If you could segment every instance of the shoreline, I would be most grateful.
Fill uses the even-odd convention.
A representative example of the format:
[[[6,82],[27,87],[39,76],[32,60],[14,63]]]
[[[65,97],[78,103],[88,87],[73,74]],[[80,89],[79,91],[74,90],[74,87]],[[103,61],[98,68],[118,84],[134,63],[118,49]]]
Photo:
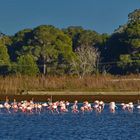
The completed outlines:
[[[115,101],[117,103],[127,103],[129,102],[138,103],[138,100],[140,100],[140,92],[106,92],[67,92],[43,92],[45,91],[39,92],[33,92],[29,91],[29,92],[22,94],[11,95],[7,94],[0,95],[0,101],[5,101],[6,97],[10,98],[9,99],[9,101],[13,101],[15,98],[18,101],[26,100],[31,101],[29,100],[34,99],[35,102],[47,102],[47,99],[50,98],[53,100],[51,101],[58,101],[62,100],[71,102],[72,103],[76,100],[78,100],[78,102],[83,102],[87,100],[88,101],[92,103],[96,100],[101,100],[105,102],[106,103],[110,103],[108,102]]]
[[[25,91],[27,92],[23,92],[19,95],[55,95],[53,96],[62,95],[94,95],[92,96],[97,95],[113,95],[111,96],[116,95],[140,95],[140,91],[128,92],[130,91],[115,92],[89,92],[77,91],[79,92],[75,91],[76,92],[72,91]]]

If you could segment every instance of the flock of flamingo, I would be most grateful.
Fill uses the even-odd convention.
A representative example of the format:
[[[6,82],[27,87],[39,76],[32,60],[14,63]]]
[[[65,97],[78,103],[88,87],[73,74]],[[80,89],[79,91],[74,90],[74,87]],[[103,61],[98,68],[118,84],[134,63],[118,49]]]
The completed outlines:
[[[31,114],[35,113],[39,113],[40,114],[45,109],[53,113],[59,113],[71,111],[71,112],[76,113],[83,112],[81,113],[95,111],[99,113],[100,113],[104,110],[105,104],[103,101],[99,101],[97,100],[92,103],[94,104],[92,104],[87,101],[83,102],[82,107],[80,104],[80,107],[77,100],[74,101],[74,104],[71,105],[68,101],[61,101],[51,102],[51,101],[49,98],[47,102],[41,103],[37,103],[33,101],[33,99],[29,101],[25,100],[26,101],[17,102],[14,98],[14,101],[13,102],[9,102],[9,100],[7,97],[5,103],[1,104],[0,105],[0,111],[4,110],[4,111],[8,113],[15,112],[31,113]],[[131,102],[127,103],[129,104],[121,103],[121,106],[122,110],[127,110],[125,111],[133,112],[134,108],[134,104]],[[110,102],[109,104],[109,108],[110,112],[115,113],[115,112],[118,107],[117,107],[115,102]],[[139,110],[140,110],[140,104],[138,104],[136,108]]]

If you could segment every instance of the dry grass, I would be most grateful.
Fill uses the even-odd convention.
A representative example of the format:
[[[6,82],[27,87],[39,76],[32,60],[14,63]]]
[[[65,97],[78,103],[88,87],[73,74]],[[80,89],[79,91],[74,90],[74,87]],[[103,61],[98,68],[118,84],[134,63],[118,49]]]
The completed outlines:
[[[119,76],[113,76],[109,75],[105,76],[101,75],[91,76],[87,76],[81,79],[75,76],[61,76],[63,77],[55,76],[45,76],[47,77],[41,76],[32,77],[26,76],[16,75],[14,76],[0,77],[0,94],[17,94],[21,92],[22,91],[46,91],[44,90],[51,91],[140,91],[140,75]]]

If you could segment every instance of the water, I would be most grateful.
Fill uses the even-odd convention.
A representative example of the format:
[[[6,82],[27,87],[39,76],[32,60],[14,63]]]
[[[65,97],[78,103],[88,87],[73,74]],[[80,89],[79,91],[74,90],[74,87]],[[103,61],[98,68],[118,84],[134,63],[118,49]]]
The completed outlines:
[[[53,114],[46,111],[42,112],[39,116],[39,114],[33,114],[17,113],[13,113],[9,114],[4,112],[4,111],[0,113],[0,139],[3,140],[95,140],[140,140],[140,132],[139,134],[140,126],[140,114],[136,108],[135,109],[133,113],[121,111],[120,106],[119,107],[114,114],[109,112],[108,107],[109,106],[106,106],[104,111],[100,114],[94,112],[87,112],[83,114],[81,113],[75,114],[70,112],[61,114]]]

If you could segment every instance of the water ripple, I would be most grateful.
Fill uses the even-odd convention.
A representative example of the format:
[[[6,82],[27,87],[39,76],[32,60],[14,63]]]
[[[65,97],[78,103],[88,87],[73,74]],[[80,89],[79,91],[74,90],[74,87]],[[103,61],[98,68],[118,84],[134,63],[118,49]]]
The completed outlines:
[[[119,109],[113,114],[109,112],[108,108],[105,108],[104,112],[100,114],[97,114],[94,112],[82,114],[83,113],[76,114],[70,113],[72,112],[61,114],[51,114],[47,112],[45,112],[39,115],[40,114],[34,114],[30,115],[30,114],[17,113],[13,114],[3,113],[0,114],[0,139],[3,140],[95,140],[93,139],[100,140],[139,140],[140,138],[140,132],[139,134],[140,126],[140,114],[136,111],[132,113],[126,112],[123,111]]]

